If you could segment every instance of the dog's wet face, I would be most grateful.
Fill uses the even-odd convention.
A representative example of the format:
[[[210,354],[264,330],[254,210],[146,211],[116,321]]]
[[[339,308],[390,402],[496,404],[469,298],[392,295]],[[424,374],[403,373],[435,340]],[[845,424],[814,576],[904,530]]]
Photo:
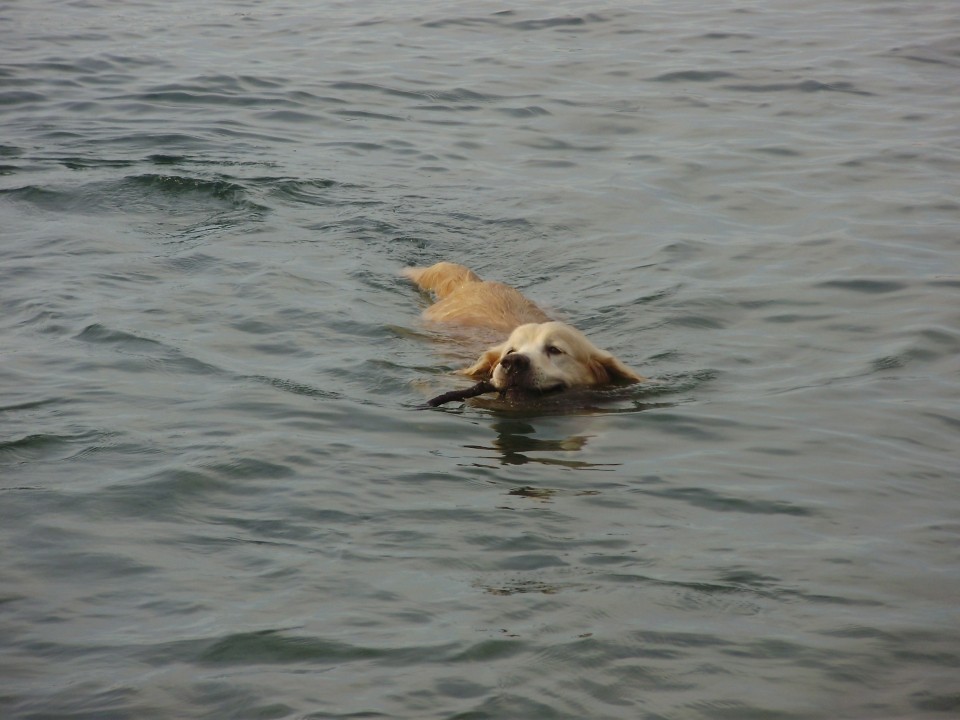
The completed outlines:
[[[553,333],[536,332],[540,326],[523,326],[511,335],[499,360],[494,367],[491,376],[492,383],[497,389],[535,392],[539,393],[562,389],[571,384],[583,384],[582,366],[570,352],[574,349]]]
[[[504,343],[488,351],[486,371],[490,373],[491,384],[498,390],[518,394],[528,393],[539,394],[558,391],[573,387],[601,385],[617,380],[640,380],[638,376],[608,353],[595,347],[583,334],[571,326],[558,322],[525,324],[515,329]],[[472,370],[483,370],[484,358]]]

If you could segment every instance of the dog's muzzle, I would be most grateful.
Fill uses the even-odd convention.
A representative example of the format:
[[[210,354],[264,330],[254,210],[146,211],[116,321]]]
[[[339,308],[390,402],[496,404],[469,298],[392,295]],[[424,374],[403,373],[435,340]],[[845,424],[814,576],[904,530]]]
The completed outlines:
[[[508,394],[524,397],[528,397],[532,395],[541,395],[562,390],[566,386],[561,382],[544,388],[538,381],[529,356],[514,352],[503,357],[499,363],[499,373],[495,373],[496,384],[501,394],[501,398]]]
[[[503,394],[509,389],[532,389],[534,385],[531,369],[531,362],[528,356],[520,353],[512,352],[501,359],[493,374],[494,383]]]
[[[518,353],[511,353],[502,358],[499,364],[508,375],[513,376],[520,375],[530,370],[530,361],[528,356]]]

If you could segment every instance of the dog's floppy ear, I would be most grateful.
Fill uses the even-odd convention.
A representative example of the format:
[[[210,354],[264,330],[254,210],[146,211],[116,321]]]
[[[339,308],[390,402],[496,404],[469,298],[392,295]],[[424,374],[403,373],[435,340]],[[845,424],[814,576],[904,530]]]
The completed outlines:
[[[459,374],[475,377],[489,377],[493,369],[499,361],[502,355],[505,343],[487,349],[472,366],[456,371]]]
[[[594,375],[598,386],[615,382],[640,382],[646,379],[639,375],[611,354],[604,352],[591,356],[588,362],[590,370]]]

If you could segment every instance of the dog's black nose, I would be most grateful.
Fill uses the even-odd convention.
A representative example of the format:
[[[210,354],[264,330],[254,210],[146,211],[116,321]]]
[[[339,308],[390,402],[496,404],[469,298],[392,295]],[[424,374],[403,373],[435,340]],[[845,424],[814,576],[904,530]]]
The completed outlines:
[[[530,362],[529,358],[526,355],[518,353],[511,353],[501,359],[500,364],[507,372],[521,372],[529,368]]]

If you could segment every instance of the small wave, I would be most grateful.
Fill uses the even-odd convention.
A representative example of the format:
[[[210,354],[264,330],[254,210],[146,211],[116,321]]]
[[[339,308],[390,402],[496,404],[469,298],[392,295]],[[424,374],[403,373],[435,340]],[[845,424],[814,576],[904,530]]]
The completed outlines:
[[[23,462],[29,460],[34,460],[49,455],[69,443],[69,438],[59,435],[42,433],[44,434],[32,434],[4,442],[0,442],[0,456],[16,462]]]
[[[0,459],[5,463],[25,463],[48,459],[66,459],[78,454],[77,446],[82,446],[80,453],[91,448],[102,445],[107,434],[96,431],[87,431],[71,434],[43,433],[29,434],[0,443]]]
[[[828,92],[837,92],[871,97],[874,93],[858,89],[851,82],[838,82],[828,83],[812,80],[791,83],[743,84],[724,86],[729,90],[760,93],[767,92],[798,92],[805,93]]]
[[[136,161],[106,158],[76,157],[63,157],[55,160],[71,170],[83,170],[105,168],[125,168],[137,165]]]
[[[281,199],[298,203],[317,204],[329,202],[330,194],[329,189],[339,185],[336,181],[328,179],[299,180],[290,178],[261,178],[256,180],[257,183],[267,187],[269,194]]]
[[[958,50],[958,42],[952,37],[946,37],[945,39],[922,45],[913,45],[901,48],[896,48],[890,51],[891,56],[925,64],[944,65],[948,67],[960,68],[960,50]]]
[[[653,77],[651,80],[655,82],[709,82],[720,79],[738,77],[735,73],[723,71],[709,71],[689,70],[685,71],[670,72]]]
[[[150,212],[159,210],[165,214],[173,208],[179,216],[187,216],[192,211],[202,211],[207,218],[213,200],[217,205],[216,210],[241,211],[245,217],[264,212],[268,209],[251,201],[244,186],[224,178],[202,178],[179,175],[147,173],[108,181],[99,181],[72,186],[47,186],[29,185],[13,188],[0,189],[0,195],[41,209],[59,213],[68,212],[85,215],[95,215],[114,210]],[[91,161],[66,158],[60,161],[76,169],[103,167],[125,167],[124,161]]]
[[[867,294],[883,294],[901,291],[907,287],[905,284],[897,281],[866,278],[843,279],[831,280],[818,283],[815,287],[826,288],[831,288],[845,290]]]
[[[0,106],[8,106],[42,102],[46,101],[48,98],[43,94],[30,91],[9,91],[7,92],[0,92]]]
[[[224,179],[216,179],[196,178],[187,176],[156,174],[148,174],[127,177],[125,182],[135,186],[144,187],[175,195],[196,193],[206,195],[220,200],[237,201],[242,201],[246,190],[240,185]]]
[[[0,197],[5,197],[14,200],[24,202],[39,208],[61,208],[67,205],[67,201],[70,197],[69,193],[64,192],[34,185],[26,185],[21,187],[0,189]]]
[[[641,490],[642,493],[658,497],[682,501],[694,506],[721,512],[736,512],[752,514],[764,514],[802,516],[811,516],[816,514],[812,509],[784,501],[767,501],[754,498],[749,499],[736,497],[719,493],[705,488],[689,487],[683,487],[664,490]]]
[[[348,118],[361,119],[385,120],[394,121],[404,121],[405,118],[395,115],[368,111],[356,110],[348,110],[335,110],[331,112],[333,114]]]
[[[123,331],[109,329],[102,325],[94,323],[84,328],[75,338],[84,342],[103,343],[117,346],[129,350],[153,350],[163,348],[163,344],[158,341],[140,337]]]
[[[590,14],[585,17],[573,16],[563,16],[541,19],[523,20],[511,23],[507,26],[521,31],[535,31],[561,28],[580,27],[585,25],[589,22],[598,22],[602,21],[601,16]]]
[[[170,106],[199,105],[214,107],[256,107],[299,106],[302,98],[311,96],[300,91],[294,95],[282,91],[283,85],[269,79],[239,76],[216,75],[212,76],[201,76],[190,81],[155,86],[142,92],[117,95],[109,99],[114,101],[145,103],[155,109],[158,104]]]
[[[459,87],[447,90],[413,90],[401,89],[377,84],[346,81],[331,82],[330,87],[336,90],[375,92],[390,96],[394,96],[416,100],[428,100],[433,102],[454,103],[484,103],[502,100],[501,96],[493,95]]]
[[[129,371],[158,370],[174,374],[183,373],[193,375],[215,375],[223,372],[220,368],[184,354],[178,349],[170,346],[158,340],[142,337],[126,331],[108,328],[98,323],[94,323],[84,328],[74,339],[102,346],[113,352],[139,359],[132,363],[128,361],[119,362],[117,366]]]
[[[532,106],[518,107],[512,108],[508,107],[504,108],[498,108],[497,111],[512,117],[520,118],[524,118],[542,116],[551,114],[547,109],[534,105]]]
[[[290,393],[307,397],[329,400],[334,399],[341,399],[342,394],[328,391],[300,382],[283,378],[278,378],[260,375],[252,375],[245,378],[259,383],[268,385],[284,392]]]
[[[568,30],[572,28],[581,28],[589,23],[604,22],[604,18],[595,14],[588,14],[582,17],[578,16],[560,16],[536,19],[513,20],[516,14],[512,11],[504,11],[485,17],[471,17],[449,18],[427,22],[421,25],[426,28],[437,29],[448,27],[471,27],[489,25],[494,25],[502,28],[526,32],[546,30]]]
[[[286,109],[284,110],[276,110],[264,111],[256,115],[259,119],[265,121],[272,121],[288,123],[302,123],[317,124],[320,120],[319,115],[298,110]]]
[[[394,649],[366,647],[317,637],[289,635],[280,630],[265,630],[256,632],[238,633],[225,636],[208,643],[200,649],[195,659],[199,663],[208,665],[291,664],[340,664],[353,661],[388,660],[392,657],[399,664],[419,654],[433,654],[425,648]]]

